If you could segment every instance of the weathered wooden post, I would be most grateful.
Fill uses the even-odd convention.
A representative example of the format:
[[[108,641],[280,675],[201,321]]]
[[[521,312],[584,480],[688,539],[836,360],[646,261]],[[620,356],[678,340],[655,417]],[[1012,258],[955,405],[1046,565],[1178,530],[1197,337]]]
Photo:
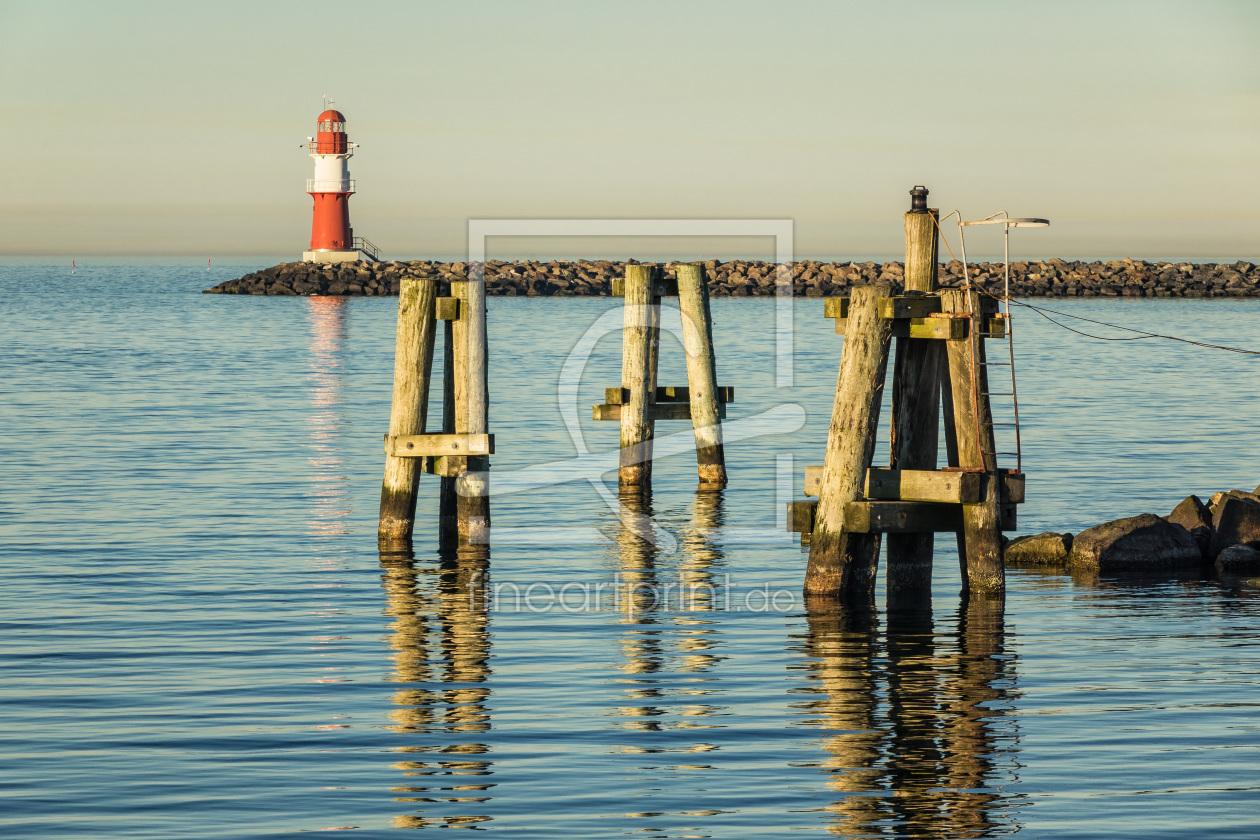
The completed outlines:
[[[409,539],[413,530],[418,479],[421,472],[435,473],[443,478],[439,509],[439,541],[449,547],[453,534],[460,545],[488,542],[489,516],[488,493],[488,456],[494,452],[493,435],[487,434],[488,418],[484,285],[477,281],[451,282],[453,297],[437,298],[434,278],[406,278],[401,282],[395,379],[390,426],[384,440],[386,457],[378,533],[381,540]],[[443,427],[441,434],[426,432],[427,405],[437,319],[445,320]]]
[[[681,264],[676,266],[676,279],[665,278],[655,265],[627,264],[625,280],[613,280],[613,294],[625,296],[621,387],[605,389],[605,403],[593,405],[593,419],[620,422],[619,484],[623,487],[650,486],[655,421],[692,420],[696,442],[698,469],[701,487],[724,487],[726,478],[720,422],[725,416],[725,404],[734,400],[733,388],[717,386],[710,314],[703,267]],[[662,296],[679,296],[689,384],[685,387],[657,385],[661,307]]]
[[[659,322],[660,296],[654,293],[656,265],[626,265],[624,288],[624,313],[622,383],[623,402],[620,408],[620,445],[619,484],[625,486],[649,485],[651,477],[652,442],[655,431],[652,408],[655,403],[657,361],[659,349]]]
[[[436,283],[435,279],[407,277],[401,281],[396,337],[394,385],[389,426],[389,436],[425,434],[431,367],[434,346]],[[387,453],[383,479],[377,537],[382,540],[410,539],[414,525],[416,496],[421,466],[415,459]]]
[[[454,434],[456,429],[454,320],[444,320],[443,357],[443,405],[442,434]],[[451,549],[457,546],[459,534],[455,481],[453,470],[450,475],[443,474],[440,478],[439,505],[439,548]]]
[[[868,468],[874,453],[893,321],[879,317],[878,302],[891,294],[889,285],[854,288],[851,299],[819,496],[813,528],[804,590],[807,595],[872,594],[881,536],[876,532],[852,533],[845,526],[845,504],[862,499]]]
[[[904,470],[935,470],[937,466],[941,379],[944,371],[944,348],[939,340],[906,336],[896,338],[893,386],[890,468]],[[905,238],[905,294],[931,294],[936,291],[938,262],[937,210],[927,208],[928,189],[916,186],[911,192],[913,206],[904,216]],[[892,533],[888,534],[886,578],[888,592],[893,593],[903,590],[930,594],[934,535],[929,533]]]
[[[466,435],[470,438],[488,435],[488,385],[485,283],[480,273],[480,264],[471,264],[470,280],[451,282],[452,296],[459,300],[459,318],[453,322],[452,336],[454,349],[455,430],[457,435]],[[462,543],[483,544],[488,542],[490,526],[488,452],[467,455],[455,478],[456,503],[459,538]]]
[[[981,338],[984,314],[980,295],[973,290],[947,289],[940,294],[943,313],[969,317],[970,325],[967,337],[946,341],[959,465],[961,469],[984,472],[980,502],[962,505],[964,556],[960,558],[965,586],[969,591],[979,593],[1001,593],[1005,590],[1001,543],[1001,480],[997,471],[996,453],[983,342]]]
[[[690,410],[695,435],[698,473],[701,484],[724,485],[727,481],[720,421],[720,408],[709,298],[704,266],[691,264],[678,264],[676,268],[687,370]]]

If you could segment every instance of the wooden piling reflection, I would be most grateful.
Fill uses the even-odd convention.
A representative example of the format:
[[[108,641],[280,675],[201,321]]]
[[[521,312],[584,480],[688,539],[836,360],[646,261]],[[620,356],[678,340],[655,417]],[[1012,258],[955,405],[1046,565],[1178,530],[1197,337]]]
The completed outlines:
[[[995,778],[996,754],[1014,747],[1013,733],[998,731],[1014,725],[1014,718],[1002,718],[1002,710],[994,704],[1009,695],[1007,684],[1015,678],[1004,656],[1004,599],[981,595],[965,598],[959,612],[957,660],[951,674],[952,682],[944,728],[944,754],[945,776],[942,786],[948,791],[949,812],[955,837],[986,837],[994,827],[996,806],[999,800],[998,782]]]
[[[677,578],[678,590],[676,609],[673,620],[677,635],[676,647],[683,654],[679,670],[694,673],[705,672],[724,658],[718,654],[714,620],[706,614],[728,607],[728,594],[725,572],[725,553],[715,538],[725,523],[725,492],[714,485],[702,483],[695,494],[690,522],[679,538],[680,561]]]
[[[614,601],[622,616],[622,623],[627,625],[621,645],[623,660],[620,670],[633,675],[654,673],[661,668],[663,652],[656,613],[660,606],[660,582],[657,575],[656,562],[660,552],[653,532],[651,494],[649,489],[638,486],[622,487],[619,493],[619,522],[615,538],[618,561],[617,572],[619,585]],[[640,699],[651,695],[651,690],[630,691],[633,697]]]
[[[490,641],[484,588],[489,552],[481,546],[466,546],[440,556],[437,563],[418,562],[410,548],[404,544],[381,549],[380,560],[389,626],[393,679],[400,684],[392,699],[396,707],[389,713],[390,729],[406,739],[392,750],[400,756],[393,766],[402,773],[406,781],[392,789],[395,801],[419,806],[394,818],[395,827],[412,828],[471,825],[491,819],[479,809],[480,803],[489,802],[493,769],[489,747],[476,736],[489,730]]]
[[[812,598],[807,601],[805,652],[810,699],[794,705],[820,732],[828,788],[841,795],[824,810],[827,830],[839,836],[986,837],[1000,829],[1010,830],[1017,804],[1000,790],[1011,782],[1009,753],[1014,747],[1013,720],[1002,715],[1000,703],[1009,696],[1014,675],[1003,656],[1002,601],[990,598],[966,599],[953,629],[937,629],[930,609],[889,609],[882,628],[878,614],[865,606],[846,607],[832,599]]]
[[[695,494],[689,526],[680,537],[680,550],[682,555],[679,571],[680,605],[684,611],[708,611],[722,606],[724,591],[724,581],[718,579],[718,572],[724,568],[725,554],[714,538],[725,523],[725,507],[724,491],[702,485]]]
[[[822,730],[822,747],[827,754],[820,767],[828,775],[827,788],[841,795],[823,808],[828,832],[843,837],[877,836],[886,814],[882,804],[880,755],[884,745],[880,728],[877,674],[872,664],[878,659],[878,616],[863,607],[842,610],[832,598],[807,598],[807,634],[804,649],[810,659],[807,664],[811,685],[806,689],[812,697],[797,706],[806,714],[808,723]]]
[[[713,747],[702,739],[688,747],[679,747],[677,729],[704,729],[697,719],[721,713],[722,709],[707,700],[713,692],[704,686],[711,678],[703,675],[724,658],[717,651],[718,637],[711,611],[723,608],[724,582],[718,575],[725,562],[723,549],[712,539],[724,520],[722,490],[698,490],[690,521],[678,536],[676,553],[663,550],[661,543],[674,538],[652,527],[653,508],[650,490],[641,487],[623,488],[619,494],[618,521],[614,535],[616,603],[620,611],[618,649],[622,675],[617,679],[624,701],[614,711],[625,719],[620,728],[638,733],[672,732],[665,748],[653,740],[636,740],[619,748],[625,752],[706,752]],[[662,566],[678,556],[677,577],[672,569]],[[688,674],[681,684],[673,674]]]

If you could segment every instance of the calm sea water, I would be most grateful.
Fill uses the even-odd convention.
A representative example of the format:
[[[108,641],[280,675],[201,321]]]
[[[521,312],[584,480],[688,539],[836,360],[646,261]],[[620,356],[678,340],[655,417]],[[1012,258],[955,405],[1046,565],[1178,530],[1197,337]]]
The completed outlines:
[[[494,542],[488,559],[436,552],[436,479],[424,481],[414,553],[378,553],[375,522],[390,390],[396,300],[200,296],[197,291],[239,270],[145,263],[56,268],[30,263],[0,265],[0,439],[5,479],[0,490],[0,837],[272,837],[337,828],[375,837],[422,828],[463,828],[526,837],[992,837],[1257,837],[1260,821],[1260,591],[1240,581],[1184,577],[1087,579],[1013,571],[1004,608],[960,602],[956,552],[941,539],[931,609],[809,614],[797,598],[806,556],[782,529],[782,502],[797,490],[805,464],[821,463],[841,342],[815,299],[796,305],[792,385],[776,380],[774,302],[765,300],[714,301],[720,381],[735,386],[727,491],[699,495],[688,453],[661,458],[648,506],[659,530],[655,545],[635,535],[614,515],[615,487],[593,485],[617,428],[588,419],[620,367],[613,299],[490,299],[492,426],[497,438]],[[1020,531],[1071,530],[1142,511],[1166,513],[1181,497],[1260,483],[1257,358],[1160,342],[1093,342],[1024,312],[1016,318],[1027,502]],[[1048,301],[1051,309],[1204,340],[1260,349],[1260,301]],[[661,383],[683,382],[681,346],[665,338]],[[491,597],[469,598],[469,583],[489,580]]]

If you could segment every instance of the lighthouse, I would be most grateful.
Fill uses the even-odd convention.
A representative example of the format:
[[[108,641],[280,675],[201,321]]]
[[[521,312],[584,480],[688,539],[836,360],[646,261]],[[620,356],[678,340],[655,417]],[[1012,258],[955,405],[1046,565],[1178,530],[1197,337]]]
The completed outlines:
[[[307,192],[313,199],[312,231],[309,251],[304,252],[302,260],[328,263],[378,259],[377,249],[365,239],[354,237],[349,218],[348,202],[355,189],[355,183],[350,177],[348,162],[356,145],[348,141],[345,116],[337,110],[327,109],[318,116],[316,137],[307,137],[306,147],[314,163],[314,177],[307,181]]]

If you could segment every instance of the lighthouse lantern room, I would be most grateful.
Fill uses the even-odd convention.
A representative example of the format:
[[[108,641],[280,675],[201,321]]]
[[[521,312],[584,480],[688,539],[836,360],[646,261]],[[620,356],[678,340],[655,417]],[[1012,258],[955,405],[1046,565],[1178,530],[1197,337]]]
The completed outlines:
[[[378,259],[376,248],[364,239],[354,237],[349,218],[348,202],[355,189],[355,183],[350,177],[348,162],[356,145],[348,141],[345,116],[336,110],[327,109],[318,116],[317,136],[307,138],[306,148],[314,162],[314,177],[307,181],[307,193],[314,199],[310,250],[303,253],[303,260],[327,263]]]

